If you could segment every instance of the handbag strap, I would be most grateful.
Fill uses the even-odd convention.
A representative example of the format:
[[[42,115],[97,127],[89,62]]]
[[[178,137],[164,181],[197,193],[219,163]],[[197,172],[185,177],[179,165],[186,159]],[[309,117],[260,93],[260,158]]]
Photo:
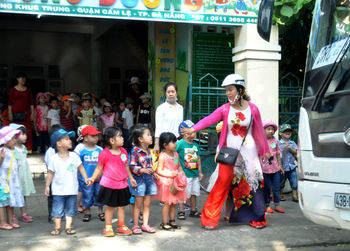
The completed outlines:
[[[247,135],[251,126],[253,119],[252,113],[251,115],[251,119],[249,124],[245,135],[242,140],[242,142],[240,147],[240,149],[245,141]]]
[[[10,175],[12,168],[14,156],[14,150],[11,157],[11,160],[9,169],[6,181],[8,182],[6,183],[8,183]]]

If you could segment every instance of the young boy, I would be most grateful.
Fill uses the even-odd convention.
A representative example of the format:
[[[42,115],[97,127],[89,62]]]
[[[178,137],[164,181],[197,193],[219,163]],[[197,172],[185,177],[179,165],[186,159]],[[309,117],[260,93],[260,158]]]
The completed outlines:
[[[61,100],[63,103],[63,105],[61,109],[60,110],[60,121],[62,126],[68,131],[73,131],[75,130],[75,126],[73,116],[72,107],[72,103],[74,100],[68,95],[64,96],[63,96]]]
[[[147,92],[140,96],[141,101],[142,99],[142,103],[138,108],[136,118],[136,124],[139,123],[140,123],[148,127],[150,130],[152,132],[154,128],[154,110],[151,104],[152,97],[150,93]]]
[[[72,147],[72,142],[70,138],[76,135],[73,131],[68,132],[60,128],[51,135],[51,146],[56,149],[57,153],[52,156],[49,162],[47,178],[46,179],[45,195],[50,196],[51,189],[53,194],[52,216],[55,222],[55,229],[50,232],[51,235],[59,235],[61,231],[61,217],[65,215],[66,223],[65,231],[68,236],[77,233],[72,227],[73,216],[77,216],[77,204],[78,184],[77,169],[87,182],[88,177],[79,157],[76,153],[69,151]]]
[[[84,97],[82,103],[82,108],[79,112],[77,116],[79,120],[80,125],[93,125],[96,115],[94,110],[92,106],[91,107],[91,102],[89,97]]]
[[[182,122],[179,126],[179,133],[183,138],[177,142],[176,152],[178,152],[181,165],[184,171],[187,178],[187,182],[186,193],[190,199],[191,209],[189,216],[192,217],[200,217],[201,213],[197,211],[196,204],[196,197],[200,195],[200,181],[203,177],[201,166],[200,155],[200,148],[198,144],[193,141],[196,137],[196,133],[186,134],[181,133],[181,127],[190,128],[194,125],[192,121],[187,120]],[[184,204],[180,202],[179,206],[178,219],[183,220],[185,219]]]
[[[134,119],[132,109],[133,111],[133,105],[134,101],[130,98],[126,98],[125,103],[126,107],[122,114],[123,123],[124,145],[125,149],[129,151],[131,148],[130,144],[128,143],[129,135],[129,131],[134,124]]]
[[[56,124],[60,124],[60,110],[58,106],[58,101],[57,97],[52,97],[50,100],[50,104],[51,108],[48,112],[47,117],[47,123],[49,128]]]
[[[97,146],[98,139],[98,135],[101,134],[96,128],[90,125],[86,125],[82,130],[81,135],[83,138],[83,146],[79,153],[80,158],[86,171],[88,177],[90,178],[93,174],[98,163],[98,157],[100,153],[103,149],[99,146]],[[83,222],[89,222],[91,219],[91,206],[98,206],[99,212],[98,216],[101,221],[104,221],[103,204],[96,202],[96,198],[98,194],[100,187],[98,181],[90,186],[86,185],[83,177],[79,175],[79,186],[82,192],[82,205],[85,210],[85,214],[83,218],[82,217]]]
[[[290,139],[292,134],[292,127],[288,124],[284,124],[280,126],[280,130],[279,135],[282,137],[279,141],[279,146],[282,153],[282,166],[284,170],[284,175],[281,175],[281,200],[285,200],[282,195],[282,191],[285,185],[286,178],[288,178],[293,193],[292,198],[293,202],[298,202],[297,189],[297,183],[298,185],[296,170],[296,163],[295,165],[297,150],[298,148],[296,143]]]

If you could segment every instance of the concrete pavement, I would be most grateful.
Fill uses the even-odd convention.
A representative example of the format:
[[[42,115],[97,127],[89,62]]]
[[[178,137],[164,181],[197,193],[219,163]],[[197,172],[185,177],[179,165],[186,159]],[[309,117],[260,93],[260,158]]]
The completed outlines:
[[[103,223],[97,218],[95,209],[91,221],[87,223],[81,221],[81,214],[75,218],[73,224],[77,231],[76,236],[68,236],[64,233],[57,237],[50,236],[49,232],[54,226],[47,222],[47,200],[44,194],[44,178],[38,178],[34,180],[38,193],[28,198],[28,213],[34,217],[34,223],[21,223],[21,229],[8,231],[0,230],[0,250],[6,250],[10,251],[17,250],[53,250],[57,251],[70,250],[190,250],[268,250],[350,250],[350,231],[333,229],[317,225],[305,219],[300,210],[298,204],[290,201],[282,202],[281,206],[287,211],[284,215],[275,213],[267,216],[268,220],[268,227],[261,230],[254,229],[247,225],[234,225],[221,221],[218,229],[211,231],[205,231],[200,226],[200,219],[188,218],[184,221],[177,221],[183,228],[174,232],[160,231],[158,227],[161,220],[161,207],[157,201],[152,202],[150,223],[157,226],[157,233],[151,234],[146,233],[136,236],[119,236],[107,238],[102,235]],[[207,194],[202,192],[199,202],[199,208],[203,207]],[[126,219],[131,217],[128,207]],[[118,223],[114,223],[115,228]]]

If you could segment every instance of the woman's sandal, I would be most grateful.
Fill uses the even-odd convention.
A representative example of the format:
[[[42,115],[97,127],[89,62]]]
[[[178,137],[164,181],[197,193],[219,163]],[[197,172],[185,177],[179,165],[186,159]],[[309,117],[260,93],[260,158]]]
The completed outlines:
[[[226,216],[222,219],[225,221],[229,221],[230,216],[229,218],[229,216]]]
[[[53,229],[50,233],[51,235],[56,236],[60,235],[61,231],[60,229],[55,229],[57,228]]]
[[[142,231],[144,232],[151,233],[152,234],[156,232],[155,228],[153,227],[151,227],[148,225],[144,226],[142,226]]]
[[[174,230],[170,224],[166,223],[161,223],[160,225],[160,229],[163,230],[170,231],[174,231]]]
[[[177,225],[175,222],[175,220],[169,220],[169,225],[174,229],[181,229],[181,226]]]
[[[72,235],[76,234],[76,231],[75,230],[71,228],[67,228],[66,230],[65,228],[65,233],[68,235]]]
[[[83,222],[89,222],[91,219],[91,214],[85,214],[82,219]]]
[[[213,226],[204,226],[202,227],[206,230],[213,230],[217,227]]]
[[[135,226],[131,228],[132,233],[136,235],[141,234],[142,234],[142,231],[140,227],[139,226]]]
[[[185,220],[186,219],[185,214],[185,212],[183,211],[179,211],[177,215],[177,219],[181,220]]]
[[[99,215],[98,213],[98,217],[101,221],[105,221],[105,214],[104,213],[100,213]]]

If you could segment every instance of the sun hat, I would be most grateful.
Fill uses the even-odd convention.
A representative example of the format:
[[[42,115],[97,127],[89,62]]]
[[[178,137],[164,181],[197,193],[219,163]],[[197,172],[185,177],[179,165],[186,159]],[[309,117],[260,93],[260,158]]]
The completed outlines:
[[[287,130],[292,130],[292,128],[290,124],[282,124],[279,129],[280,132],[285,132]]]
[[[146,92],[138,98],[142,99],[147,98],[148,99],[152,99],[152,97],[150,93]]]
[[[7,143],[11,140],[12,140],[15,135],[17,139],[21,132],[21,131],[13,129],[13,128],[9,126],[6,126],[0,129],[0,145],[3,145]]]
[[[88,125],[84,127],[81,131],[81,136],[83,136],[83,137],[87,135],[94,135],[101,134],[101,132],[97,130],[94,126]]]
[[[74,101],[73,97],[72,99],[70,95],[66,95],[64,96],[63,96],[61,100],[62,102],[69,101]]]
[[[51,135],[50,139],[51,141],[51,146],[54,147],[56,146],[57,141],[58,141],[64,137],[68,135],[71,138],[75,136],[75,132],[74,131],[70,131],[68,132],[63,129],[60,129],[56,131]]]
[[[25,126],[21,124],[11,123],[9,125],[12,129],[17,130],[18,130],[23,127],[24,129],[25,127]]]
[[[231,85],[239,85],[245,88],[246,88],[246,84],[244,79],[241,75],[237,74],[228,74],[223,81],[221,86],[223,87]]]
[[[181,130],[181,128],[190,128],[195,124],[190,120],[186,120],[182,122],[181,122],[178,128],[179,135],[182,135]]]
[[[78,135],[77,141],[80,141],[82,138],[82,130],[88,125],[82,125],[78,127],[77,132],[77,137]]]
[[[140,84],[139,79],[139,78],[134,76],[132,77],[131,77],[129,85],[138,84]]]
[[[264,119],[263,124],[264,129],[269,126],[272,126],[276,132],[277,130],[277,125],[271,120],[265,120]]]
[[[39,98],[42,97],[44,97],[45,102],[48,102],[48,97],[46,93],[40,92],[39,92],[36,97],[36,102],[38,103],[39,102]]]

